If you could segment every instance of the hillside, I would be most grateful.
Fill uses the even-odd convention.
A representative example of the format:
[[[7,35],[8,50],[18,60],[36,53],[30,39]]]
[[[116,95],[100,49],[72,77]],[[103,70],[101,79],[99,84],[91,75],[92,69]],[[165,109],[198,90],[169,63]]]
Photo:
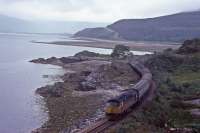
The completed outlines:
[[[195,11],[197,12],[190,12],[182,13],[171,15],[153,18],[141,19],[128,19],[120,20],[106,27],[107,28],[111,30],[117,34],[122,38],[126,40],[141,41],[166,41],[181,42],[187,39],[190,39],[195,38],[200,36],[200,11]],[[88,37],[89,33],[85,34],[85,33],[80,31],[79,34],[75,34],[75,36],[79,36]],[[90,37],[98,38],[98,36],[92,36]]]
[[[112,39],[110,40],[115,39],[120,39],[120,37],[118,33],[108,28],[104,28],[100,27],[98,28],[88,28],[76,33],[75,36],[80,36],[84,35],[84,37],[94,38],[107,39]]]
[[[0,15],[0,32],[19,32],[38,33],[74,33],[85,28],[88,28],[100,26],[104,26],[107,24],[103,23],[99,23],[85,22],[67,21],[29,21],[16,18],[12,17],[4,16],[5,15]]]

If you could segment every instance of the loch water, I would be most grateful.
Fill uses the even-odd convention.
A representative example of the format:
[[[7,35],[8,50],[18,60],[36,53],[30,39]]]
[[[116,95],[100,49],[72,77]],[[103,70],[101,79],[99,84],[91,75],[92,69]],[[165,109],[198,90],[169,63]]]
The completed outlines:
[[[74,46],[64,46],[58,45],[40,44],[32,43],[32,41],[58,41],[70,39],[67,36],[59,35],[28,34],[16,34],[0,33],[0,133],[26,133],[30,132],[34,129],[40,127],[48,118],[48,114],[46,111],[45,106],[43,100],[40,96],[35,94],[36,88],[50,84],[60,80],[58,75],[64,74],[64,70],[57,66],[49,65],[45,65],[30,63],[30,60],[42,57],[43,58],[48,58],[54,56],[56,57],[71,56],[78,52],[85,50],[101,53],[107,54],[111,52],[109,49],[93,48]],[[50,76],[43,76],[48,75]]]

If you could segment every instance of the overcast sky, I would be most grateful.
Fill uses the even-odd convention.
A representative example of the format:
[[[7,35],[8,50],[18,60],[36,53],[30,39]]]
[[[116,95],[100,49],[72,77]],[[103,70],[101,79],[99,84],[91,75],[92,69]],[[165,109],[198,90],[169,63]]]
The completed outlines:
[[[32,20],[46,20],[50,19],[57,20],[82,21],[106,22],[113,22],[120,19],[127,18],[139,18],[159,16],[185,11],[198,10],[200,9],[200,0],[0,0],[0,14],[11,16],[14,16],[20,18]]]

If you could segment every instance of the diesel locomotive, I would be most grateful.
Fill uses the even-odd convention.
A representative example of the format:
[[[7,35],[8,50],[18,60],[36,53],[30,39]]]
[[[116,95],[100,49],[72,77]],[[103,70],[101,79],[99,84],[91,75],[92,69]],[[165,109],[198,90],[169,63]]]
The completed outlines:
[[[129,62],[129,64],[131,67],[133,69],[139,74],[141,78],[140,81],[133,86],[126,90],[122,91],[120,95],[106,102],[105,112],[109,119],[111,119],[111,120],[117,116],[121,115],[128,111],[132,106],[139,102],[148,91],[151,86],[152,82],[152,75],[149,69],[145,67],[142,63],[138,62]]]

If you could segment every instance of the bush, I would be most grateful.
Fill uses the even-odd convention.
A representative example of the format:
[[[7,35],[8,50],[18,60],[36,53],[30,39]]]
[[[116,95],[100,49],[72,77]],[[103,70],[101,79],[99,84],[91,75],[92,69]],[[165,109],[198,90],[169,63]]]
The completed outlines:
[[[130,48],[128,46],[120,45],[116,45],[111,55],[111,57],[116,58],[121,58],[119,59],[124,58],[125,58],[133,54],[130,52]]]

